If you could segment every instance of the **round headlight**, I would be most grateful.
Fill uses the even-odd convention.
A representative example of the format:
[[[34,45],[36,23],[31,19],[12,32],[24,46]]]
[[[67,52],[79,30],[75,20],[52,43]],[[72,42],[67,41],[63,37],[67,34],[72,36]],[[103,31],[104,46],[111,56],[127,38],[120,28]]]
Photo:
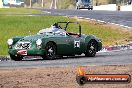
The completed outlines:
[[[13,39],[8,39],[7,43],[9,44],[7,45],[12,45],[13,43]]]
[[[37,45],[41,45],[42,44],[42,40],[40,39],[39,38],[36,42]]]

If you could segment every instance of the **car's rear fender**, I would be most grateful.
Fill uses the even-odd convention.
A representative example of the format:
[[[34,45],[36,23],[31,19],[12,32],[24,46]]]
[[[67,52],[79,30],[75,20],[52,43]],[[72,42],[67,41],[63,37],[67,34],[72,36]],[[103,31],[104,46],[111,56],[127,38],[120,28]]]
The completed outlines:
[[[101,40],[96,37],[97,36],[89,35],[91,36],[87,36],[85,39],[85,43],[86,47],[87,45],[90,41],[95,41],[97,44],[97,51],[101,50],[102,49],[102,45]]]

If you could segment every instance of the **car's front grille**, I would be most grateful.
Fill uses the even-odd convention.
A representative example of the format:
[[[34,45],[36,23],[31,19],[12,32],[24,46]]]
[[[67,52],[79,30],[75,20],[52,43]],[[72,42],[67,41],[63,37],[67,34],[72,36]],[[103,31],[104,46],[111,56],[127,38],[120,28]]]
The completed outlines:
[[[17,43],[15,48],[18,49],[27,49],[25,50],[30,49],[31,45],[31,43],[29,42],[19,42]]]

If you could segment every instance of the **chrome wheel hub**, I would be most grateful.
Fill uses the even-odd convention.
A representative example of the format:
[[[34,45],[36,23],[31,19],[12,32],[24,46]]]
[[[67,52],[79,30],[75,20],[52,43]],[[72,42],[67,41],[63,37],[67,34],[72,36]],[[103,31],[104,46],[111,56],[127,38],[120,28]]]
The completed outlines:
[[[53,49],[51,48],[49,48],[48,52],[51,53],[53,53]]]
[[[93,50],[94,50],[94,46],[91,46],[90,49]]]

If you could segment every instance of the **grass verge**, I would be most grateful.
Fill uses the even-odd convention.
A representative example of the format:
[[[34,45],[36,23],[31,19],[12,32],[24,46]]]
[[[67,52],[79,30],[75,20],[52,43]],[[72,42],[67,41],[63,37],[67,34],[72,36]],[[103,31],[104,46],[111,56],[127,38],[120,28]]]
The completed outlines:
[[[31,34],[36,34],[40,29],[48,27],[55,22],[62,21],[75,21],[77,20],[72,18],[70,19],[64,17],[54,16],[0,16],[0,55],[7,55],[7,39],[11,38],[15,36],[25,36]],[[122,30],[118,29],[115,29],[110,27],[106,27],[98,24],[94,24],[84,21],[80,21],[80,22],[82,26],[82,33],[85,34],[91,34],[95,35],[100,38],[102,39],[104,45],[109,45],[117,43],[117,41],[122,40],[126,40],[126,39],[130,40],[131,39],[131,35],[130,35],[132,32],[127,30],[127,31]],[[78,31],[75,26],[71,26],[72,31]],[[123,43],[125,42],[120,42]],[[29,32],[30,30],[30,33]]]
[[[41,11],[32,9],[24,8],[0,8],[0,15],[4,15],[17,14],[38,14],[43,13]]]

